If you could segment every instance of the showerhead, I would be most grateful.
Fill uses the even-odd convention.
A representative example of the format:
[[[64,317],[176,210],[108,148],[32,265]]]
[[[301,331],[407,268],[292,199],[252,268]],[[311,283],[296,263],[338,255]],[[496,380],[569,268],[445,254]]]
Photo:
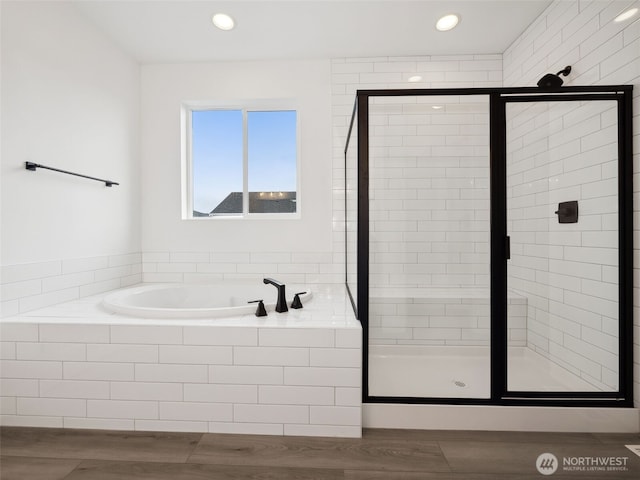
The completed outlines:
[[[563,85],[563,81],[560,77],[560,75],[567,76],[571,71],[571,66],[566,66],[565,68],[554,75],[550,73],[543,76],[537,83],[538,87],[546,89],[553,89],[558,88]]]

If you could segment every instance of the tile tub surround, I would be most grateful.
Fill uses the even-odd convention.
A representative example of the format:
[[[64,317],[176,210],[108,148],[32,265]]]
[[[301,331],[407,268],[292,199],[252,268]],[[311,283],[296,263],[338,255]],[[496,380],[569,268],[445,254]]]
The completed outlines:
[[[0,325],[2,336],[2,425],[21,426],[292,435],[360,437],[361,433],[361,331],[342,286],[314,287],[314,298],[305,308],[258,319],[252,315],[212,320],[147,320],[106,313],[99,305],[102,294],[4,319]]]
[[[325,252],[267,252],[261,251],[244,252],[196,251],[192,252],[176,251],[145,251],[142,255],[143,282],[148,283],[160,283],[173,282],[196,283],[253,278],[259,275],[266,276],[273,276],[289,283],[318,284],[339,284],[343,282],[344,273],[344,255],[339,253]]]
[[[372,345],[455,345],[488,346],[490,337],[490,303],[488,291],[479,289],[411,288],[400,289],[389,288],[385,289],[373,289],[369,301],[369,339]],[[508,299],[508,337],[510,346],[525,346],[527,341],[527,298],[511,292]]]

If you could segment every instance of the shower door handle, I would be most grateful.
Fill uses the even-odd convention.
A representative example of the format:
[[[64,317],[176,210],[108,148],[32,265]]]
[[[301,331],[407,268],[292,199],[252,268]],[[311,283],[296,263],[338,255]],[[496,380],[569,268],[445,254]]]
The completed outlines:
[[[506,260],[509,260],[511,256],[510,245],[510,236],[505,236],[505,241],[504,246],[505,256]]]

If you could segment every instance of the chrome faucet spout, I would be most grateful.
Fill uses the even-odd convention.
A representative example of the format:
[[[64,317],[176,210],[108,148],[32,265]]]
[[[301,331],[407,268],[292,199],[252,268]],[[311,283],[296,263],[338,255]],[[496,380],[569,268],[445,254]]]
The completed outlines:
[[[278,292],[277,301],[276,305],[275,310],[280,313],[289,311],[288,310],[286,298],[286,285],[272,278],[264,278],[263,281],[264,284],[272,284],[277,288]]]

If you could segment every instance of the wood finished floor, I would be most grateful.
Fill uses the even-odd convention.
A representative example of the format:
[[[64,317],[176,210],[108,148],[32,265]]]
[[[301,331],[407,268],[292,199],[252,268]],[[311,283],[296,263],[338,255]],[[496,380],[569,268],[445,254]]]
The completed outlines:
[[[541,453],[550,452],[560,459],[573,456],[628,457],[627,472],[556,472],[551,478],[569,478],[591,480],[640,479],[640,458],[625,448],[625,444],[640,445],[640,434],[590,434],[568,433],[388,430],[375,429],[365,430],[362,439],[261,436],[185,433],[134,432],[4,427],[0,429],[0,479],[5,480],[237,480],[245,479],[304,480],[401,480],[474,480],[545,479],[536,469],[535,461]]]

